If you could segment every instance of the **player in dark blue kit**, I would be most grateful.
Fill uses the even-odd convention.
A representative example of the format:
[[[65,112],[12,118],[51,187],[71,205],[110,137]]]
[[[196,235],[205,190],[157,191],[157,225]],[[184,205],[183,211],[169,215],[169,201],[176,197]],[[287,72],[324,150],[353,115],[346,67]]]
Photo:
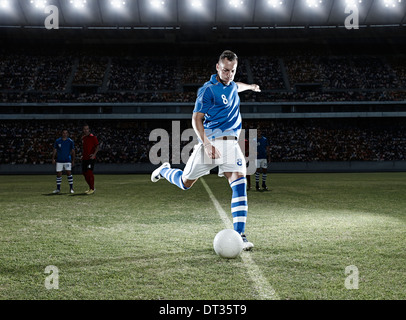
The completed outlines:
[[[270,157],[269,144],[268,140],[262,133],[260,129],[258,129],[257,134],[257,170],[255,174],[256,184],[256,190],[259,191],[261,190],[259,185],[260,179],[260,175],[262,172],[262,188],[264,191],[268,191],[268,188],[266,184],[268,165],[268,161],[270,161]]]
[[[172,169],[169,163],[165,163],[151,174],[151,181],[156,182],[163,178],[183,190],[190,189],[199,178],[210,173],[211,168],[219,167],[219,176],[226,177],[232,190],[231,211],[233,218],[234,230],[240,234],[244,242],[244,250],[250,250],[254,245],[246,239],[245,232],[248,208],[246,185],[247,187],[245,156],[242,152],[238,142],[242,127],[240,109],[240,100],[238,92],[249,90],[260,92],[259,86],[254,84],[247,84],[233,81],[237,70],[238,58],[236,54],[227,50],[220,57],[216,66],[217,72],[199,89],[192,119],[192,125],[199,140],[183,171],[178,169]]]
[[[56,164],[57,178],[57,189],[53,193],[55,194],[60,193],[61,189],[62,177],[63,170],[65,170],[67,175],[68,182],[70,186],[70,193],[74,194],[73,183],[72,168],[74,164],[75,155],[74,142],[69,137],[69,131],[66,129],[62,131],[62,137],[56,140],[54,144],[54,148],[52,158],[52,163]],[[56,155],[57,159],[55,160]]]

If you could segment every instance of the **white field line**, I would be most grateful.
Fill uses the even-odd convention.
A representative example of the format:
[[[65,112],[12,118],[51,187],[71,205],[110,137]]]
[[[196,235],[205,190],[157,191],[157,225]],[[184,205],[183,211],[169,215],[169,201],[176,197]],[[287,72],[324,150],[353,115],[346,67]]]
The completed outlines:
[[[256,264],[252,259],[249,252],[244,251],[241,253],[241,257],[247,270],[247,272],[253,282],[258,293],[260,299],[265,300],[279,300],[279,298],[275,291],[267,280],[263,275],[259,268]],[[202,183],[214,205],[218,213],[226,228],[233,229],[233,225],[227,214],[221,206],[217,200],[209,187],[203,178],[201,178]]]

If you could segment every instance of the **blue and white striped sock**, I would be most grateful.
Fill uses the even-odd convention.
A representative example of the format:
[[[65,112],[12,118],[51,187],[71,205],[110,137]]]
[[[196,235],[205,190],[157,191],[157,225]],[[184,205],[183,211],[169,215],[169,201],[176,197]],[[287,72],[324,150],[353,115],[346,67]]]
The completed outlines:
[[[160,171],[160,175],[162,176],[171,183],[177,186],[181,189],[184,190],[188,190],[183,183],[182,177],[183,173],[183,171],[179,169],[172,169],[164,168]]]
[[[57,185],[57,190],[60,190],[61,189],[62,177],[57,177],[56,181]]]
[[[247,182],[246,177],[241,178],[236,180],[229,185],[232,189],[232,193],[231,210],[233,216],[233,220],[234,230],[241,234],[245,233],[245,227],[247,219],[248,206],[247,199],[247,187],[246,189]]]
[[[70,185],[70,188],[72,191],[73,187],[73,176],[71,175],[67,177],[69,185]]]

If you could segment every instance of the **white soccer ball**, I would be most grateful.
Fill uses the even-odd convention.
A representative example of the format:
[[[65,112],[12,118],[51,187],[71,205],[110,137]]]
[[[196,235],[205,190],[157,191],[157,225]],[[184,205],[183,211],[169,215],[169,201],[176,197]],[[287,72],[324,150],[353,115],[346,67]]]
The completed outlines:
[[[213,246],[215,251],[220,257],[228,259],[232,259],[237,257],[241,253],[243,249],[243,241],[240,234],[234,230],[230,229],[224,229],[218,233],[215,237],[213,242]]]

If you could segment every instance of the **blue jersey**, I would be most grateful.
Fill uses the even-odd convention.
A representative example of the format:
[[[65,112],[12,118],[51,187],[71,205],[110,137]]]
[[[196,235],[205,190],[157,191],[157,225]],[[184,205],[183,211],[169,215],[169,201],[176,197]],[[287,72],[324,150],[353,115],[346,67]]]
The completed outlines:
[[[57,162],[60,163],[67,163],[71,162],[71,152],[74,148],[74,141],[69,138],[68,137],[65,141],[61,138],[58,138],[54,144],[54,147],[57,151]]]
[[[206,135],[210,139],[212,139],[224,136],[232,136],[239,137],[242,127],[240,109],[240,99],[238,93],[238,88],[236,83],[232,82],[228,85],[223,84],[217,80],[216,75],[212,75],[211,80],[203,85],[198,91],[197,99],[195,105],[194,112],[205,113],[204,122],[203,123]]]
[[[267,159],[267,147],[269,146],[268,141],[269,140],[265,137],[263,136],[257,140],[257,150],[258,154],[257,155],[257,159]]]

